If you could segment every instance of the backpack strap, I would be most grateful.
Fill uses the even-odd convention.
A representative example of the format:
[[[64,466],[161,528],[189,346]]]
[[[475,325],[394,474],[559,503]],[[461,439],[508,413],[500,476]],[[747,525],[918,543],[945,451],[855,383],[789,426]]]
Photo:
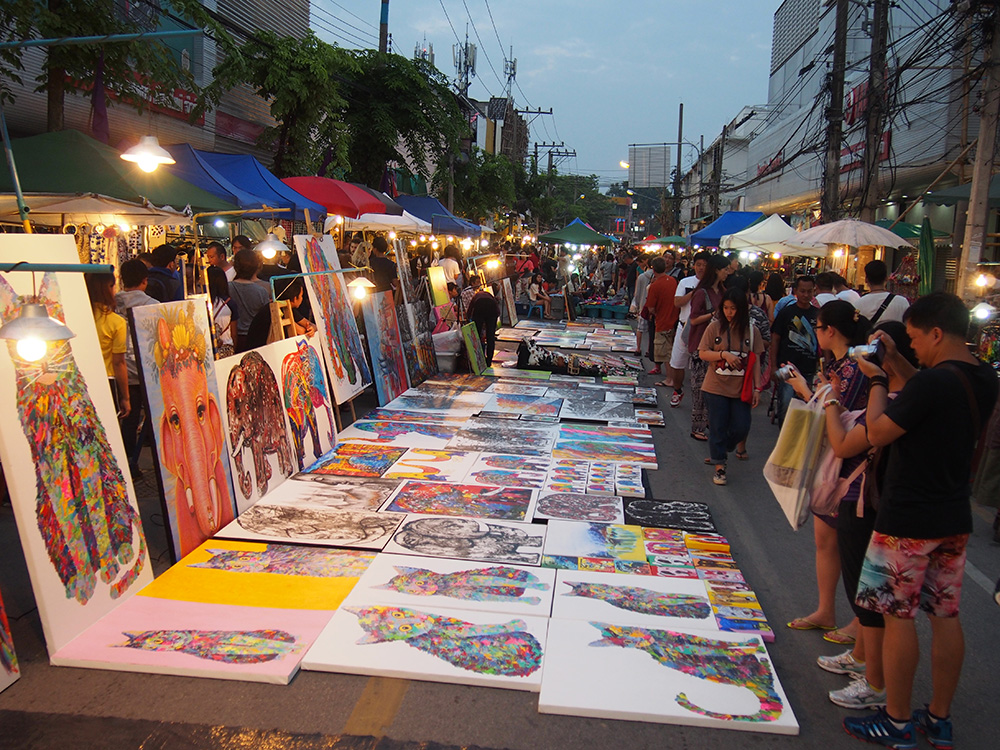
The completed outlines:
[[[975,442],[975,448],[971,466],[971,474],[975,475],[986,441],[986,429],[989,425],[982,423],[977,401],[969,379],[963,370],[950,362],[945,362],[939,366],[954,373],[963,385],[968,400],[973,426],[973,434]]]
[[[888,292],[886,297],[878,309],[870,322],[870,326],[874,327],[896,295],[892,292]]]

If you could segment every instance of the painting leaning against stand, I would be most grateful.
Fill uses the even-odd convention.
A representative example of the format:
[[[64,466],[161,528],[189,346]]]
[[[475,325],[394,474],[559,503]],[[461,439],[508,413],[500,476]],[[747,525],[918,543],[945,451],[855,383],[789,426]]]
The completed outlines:
[[[384,406],[408,389],[409,385],[407,369],[404,362],[400,334],[392,292],[387,291],[374,294],[362,303],[367,339],[372,361],[372,367],[380,406]]]
[[[3,604],[2,596],[0,596],[0,693],[16,681],[20,676],[19,668],[8,621]]]
[[[71,320],[75,339],[50,342],[46,354],[36,361],[22,359],[12,340],[0,349],[0,442],[0,451],[22,547],[50,656],[153,578],[111,392],[83,277],[76,273],[55,273],[38,279],[38,300],[56,320]],[[72,238],[66,235],[6,235],[0,235],[0,262],[78,263],[79,259]],[[18,316],[22,305],[32,301],[33,281],[30,272],[0,273],[0,323]]]
[[[480,376],[489,365],[486,361],[477,327],[475,323],[469,323],[461,326],[461,331],[471,369],[475,375]]]

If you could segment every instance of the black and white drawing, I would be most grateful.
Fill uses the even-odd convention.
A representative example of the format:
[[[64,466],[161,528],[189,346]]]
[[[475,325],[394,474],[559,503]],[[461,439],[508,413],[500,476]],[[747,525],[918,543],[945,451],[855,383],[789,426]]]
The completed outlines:
[[[648,527],[670,528],[699,533],[716,533],[716,528],[708,505],[701,503],[678,501],[663,501],[639,499],[627,502],[625,508],[626,522]]]
[[[540,563],[546,528],[540,525],[498,521],[484,521],[466,518],[431,516],[407,515],[400,528],[386,546],[385,551],[393,553],[519,564],[536,566]]]
[[[258,502],[217,534],[221,538],[255,541],[294,541],[326,546],[343,546],[370,549],[382,549],[405,516],[401,514],[328,509],[316,506],[302,505],[275,505],[268,502]]]

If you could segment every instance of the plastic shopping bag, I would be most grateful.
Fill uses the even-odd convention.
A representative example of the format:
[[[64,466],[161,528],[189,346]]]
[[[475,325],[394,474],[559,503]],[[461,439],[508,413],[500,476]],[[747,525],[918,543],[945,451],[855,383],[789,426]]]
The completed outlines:
[[[809,517],[809,492],[819,460],[825,432],[825,418],[822,405],[830,392],[830,386],[820,387],[808,403],[793,399],[790,404],[776,444],[764,468],[764,476],[793,529],[799,529]]]

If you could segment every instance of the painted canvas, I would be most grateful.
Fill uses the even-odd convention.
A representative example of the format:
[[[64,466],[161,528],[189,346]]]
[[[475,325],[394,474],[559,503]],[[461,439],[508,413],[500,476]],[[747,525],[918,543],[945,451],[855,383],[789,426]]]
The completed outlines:
[[[428,377],[435,373],[437,369],[433,346],[433,340],[428,329],[426,338],[422,330],[418,328],[416,316],[414,312],[414,305],[408,304],[397,307],[397,319],[400,337],[401,349],[407,371],[409,384],[416,386],[421,383]],[[424,348],[430,343],[429,356]]]
[[[466,483],[506,487],[523,487],[529,489],[541,489],[547,476],[550,463],[547,458],[506,454],[485,453],[480,455],[464,479]]]
[[[558,440],[552,451],[553,458],[572,458],[582,460],[595,460],[634,463],[648,469],[657,469],[656,453],[652,445],[644,444],[623,444],[592,441]]]
[[[414,344],[416,348],[421,375],[420,380],[436,375],[439,371],[438,363],[434,346],[430,321],[430,306],[428,301],[420,300],[406,305],[407,315],[410,322],[414,337]]]
[[[646,493],[642,478],[642,469],[638,465],[629,463],[616,463],[614,479],[615,485],[615,494],[628,498],[644,498]]]
[[[544,526],[517,522],[464,518],[409,515],[383,550],[390,553],[474,560],[485,562],[537,566],[540,562],[546,531]]]
[[[616,496],[557,492],[540,496],[535,509],[534,519],[559,519],[577,521],[591,521],[603,523],[624,523],[621,498]]]
[[[399,328],[392,291],[386,291],[373,294],[362,304],[366,334],[372,365],[374,378],[380,406],[384,406],[409,388],[408,375],[403,355]]]
[[[633,443],[643,443],[652,444],[653,440],[651,431],[647,428],[626,428],[610,426],[605,424],[590,424],[562,423],[560,427],[559,437],[563,440],[586,440],[602,442]]]
[[[538,396],[502,393],[496,393],[492,399],[485,405],[484,410],[503,412],[512,414],[557,417],[559,413],[563,400],[559,398],[550,398],[546,396]]]
[[[51,663],[56,666],[69,666],[109,670],[287,684],[298,670],[301,659],[329,619],[331,612],[221,605],[137,596],[124,603],[52,656]]]
[[[615,495],[615,463],[606,461],[590,461],[586,493],[589,495]]]
[[[404,519],[398,514],[335,509],[309,504],[271,504],[263,499],[241,515],[231,524],[218,533],[220,538],[250,541],[277,542],[293,542],[323,546],[338,546],[380,550]]]
[[[489,376],[503,378],[518,378],[530,380],[548,380],[551,375],[550,371],[521,369],[511,367],[492,367],[482,374]],[[541,326],[541,323],[536,324]]]
[[[546,618],[446,608],[428,604],[420,607],[403,607],[383,604],[375,600],[355,602],[338,610],[309,653],[303,665],[306,669],[535,691],[539,688],[547,624]]]
[[[20,355],[13,340],[0,347],[0,453],[17,527],[49,651],[53,653],[152,579],[146,544],[87,292],[81,274],[46,274],[38,278],[38,301],[55,320],[69,321],[76,338],[50,343],[41,358],[31,362]],[[14,263],[28,259],[36,262],[79,263],[73,239],[66,235],[1,235],[0,262]],[[11,320],[33,296],[32,274],[15,272],[0,274],[0,324]]]
[[[513,453],[532,456],[543,456],[550,453],[553,443],[553,431],[530,422],[522,422],[518,420],[492,419],[494,420],[472,420],[456,433],[455,437],[448,444],[449,448],[497,453]]]
[[[544,486],[545,494],[558,493],[573,493],[577,494],[586,493],[587,481],[589,477],[589,461],[561,458],[552,460],[551,466]]]
[[[357,600],[376,600],[384,604],[408,607],[437,606],[478,611],[530,615],[546,617],[550,615],[556,572],[549,569],[487,564],[438,558],[406,556],[381,553],[364,573],[345,601],[348,606]]]
[[[427,268],[427,272],[431,295],[434,306],[448,305],[450,302],[444,270],[438,266],[432,266]]]
[[[306,473],[327,474],[339,476],[372,477],[380,477],[406,452],[407,448],[390,446],[380,446],[350,442],[340,442],[335,448],[305,470]]]
[[[471,468],[478,456],[477,452],[432,449],[428,448],[411,448],[383,475],[387,479],[414,479],[435,482],[460,482]]]
[[[280,341],[245,353],[218,360],[215,365],[219,392],[224,395],[225,408],[221,409],[223,426],[231,450],[229,457],[237,490],[236,497],[239,512],[246,510],[294,472],[292,443],[289,437],[283,398],[278,385],[275,363],[280,373],[280,364],[293,342]]]
[[[625,512],[628,522],[643,526],[671,528],[700,533],[713,533],[717,531],[709,506],[702,503],[679,501],[663,501],[639,499],[625,503]]]
[[[675,579],[650,576],[623,576],[619,574],[579,571],[558,571],[552,614],[552,618],[610,622],[623,625],[666,629],[681,628],[719,632],[704,583],[697,579]]]
[[[485,392],[497,394],[512,394],[534,396],[545,396],[548,389],[546,386],[528,385],[500,382],[495,382],[485,389]]]
[[[562,556],[626,560],[645,563],[646,559],[641,528],[637,526],[597,523],[592,522],[586,523],[564,520],[553,520],[548,523],[545,550],[546,556]]]
[[[560,411],[560,419],[565,420],[572,420],[606,422],[612,420],[631,420],[635,418],[635,410],[631,402],[606,402],[602,394],[599,401],[591,400],[565,400]]]
[[[458,427],[427,421],[405,421],[363,420],[354,423],[339,433],[339,439],[359,444],[363,443],[410,448],[423,447],[437,449],[443,449],[458,431]]]
[[[294,349],[286,352],[282,358],[280,367],[282,396],[292,442],[294,459],[300,472],[305,466],[307,450],[313,458],[308,462],[318,459],[336,444],[336,424],[333,414],[329,388],[317,339],[301,337],[283,342],[291,341]]]
[[[634,720],[780,734],[798,734],[798,725],[762,642],[756,635],[717,633],[685,629],[659,629],[616,624],[611,618],[601,621],[553,619],[550,624],[545,671],[539,702],[539,712],[600,718]],[[593,690],[594,685],[615,684],[614,691]]]
[[[426,412],[425,419],[437,419],[432,415],[443,414],[453,417],[469,417],[481,410],[483,405],[489,399],[488,395],[483,399],[477,397],[485,394],[471,393],[459,396],[451,396],[426,393],[411,395],[401,395],[385,406],[385,411],[394,410]]]
[[[501,287],[505,312],[507,317],[508,325],[513,326],[518,322],[518,317],[515,304],[515,297],[510,278],[505,277],[501,282]]]
[[[311,307],[320,323],[319,331],[333,391],[338,404],[344,403],[372,383],[372,375],[362,347],[350,297],[342,273],[304,277]],[[318,240],[310,235],[297,235],[293,238],[303,273],[341,270],[333,237],[326,235]]]
[[[20,677],[20,672],[10,628],[3,602],[2,596],[0,596],[0,693],[11,685]],[[552,587],[550,582],[548,589]]]
[[[430,422],[434,424],[444,424],[450,426],[461,426],[467,422],[468,416],[453,416],[445,412],[437,412],[430,414],[423,411],[414,411],[403,409],[376,408],[367,413],[364,418],[367,421],[413,422],[420,423]]]
[[[507,487],[493,487],[412,480],[404,483],[383,510],[418,514],[460,516],[475,518],[530,521],[534,494],[532,490]]]
[[[268,494],[268,503],[279,505],[286,504],[293,505],[309,504],[339,510],[376,511],[399,486],[400,481],[363,477],[299,473]]]
[[[481,375],[487,367],[489,363],[486,362],[485,355],[482,348],[482,344],[475,323],[469,323],[461,326],[461,331],[466,353],[470,364],[470,368],[475,375]]]

